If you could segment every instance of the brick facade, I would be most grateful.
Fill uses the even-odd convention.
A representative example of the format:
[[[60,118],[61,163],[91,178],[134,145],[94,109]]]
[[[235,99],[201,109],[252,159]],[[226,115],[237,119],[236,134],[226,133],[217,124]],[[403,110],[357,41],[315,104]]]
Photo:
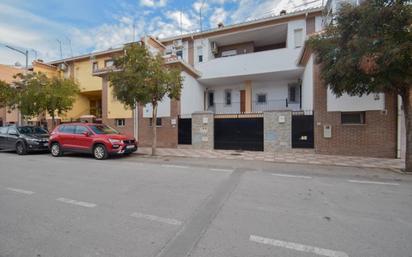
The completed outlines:
[[[341,112],[327,112],[327,91],[325,86],[320,79],[319,69],[319,65],[314,65],[313,78],[314,76],[314,113],[315,149],[316,153],[359,156],[379,157],[396,158],[397,136],[397,96],[386,94],[385,99],[386,111],[366,111],[365,124],[357,125],[341,125]],[[332,138],[323,138],[323,126],[327,124],[332,125]]]
[[[161,117],[162,121],[162,125],[157,128],[157,146],[160,147],[172,148],[176,148],[178,144],[178,129],[177,124],[178,120],[178,116],[180,112],[180,102],[175,100],[171,100],[171,104],[170,108],[171,112],[171,117]],[[143,118],[143,106],[139,106],[139,114],[138,120],[139,126],[138,130],[139,138],[139,146],[151,146],[152,142],[152,128],[150,125],[150,118]],[[172,125],[172,118],[176,121],[175,125]]]

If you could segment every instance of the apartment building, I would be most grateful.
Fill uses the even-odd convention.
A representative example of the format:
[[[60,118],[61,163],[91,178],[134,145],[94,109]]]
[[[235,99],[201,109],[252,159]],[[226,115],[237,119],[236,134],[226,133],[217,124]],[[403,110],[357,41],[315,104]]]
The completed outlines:
[[[192,141],[208,141],[206,136],[197,137],[192,118],[193,113],[206,111],[214,121],[214,134],[209,148],[225,149],[262,150],[269,151],[267,140],[278,140],[280,133],[265,130],[264,112],[287,112],[290,117],[283,115],[271,123],[290,123],[289,130],[284,141],[280,142],[282,149],[313,148],[315,152],[323,153],[383,157],[396,157],[400,135],[397,123],[398,101],[396,96],[377,94],[360,97],[343,96],[338,98],[322,83],[314,55],[304,44],[306,37],[322,30],[327,18],[324,8],[315,8],[227,26],[222,24],[210,30],[160,39],[147,36],[140,41],[153,53],[162,53],[167,65],[180,66],[184,80],[180,101],[165,98],[159,106],[157,121],[151,121],[151,105],[140,106],[134,110],[128,110],[114,98],[106,76],[113,63],[113,57],[123,52],[121,48],[104,51],[33,66],[46,66],[78,81],[81,86],[81,92],[73,109],[62,117],[62,121],[93,117],[137,138],[143,147],[151,144],[151,126],[154,122],[158,128],[158,147],[176,147],[180,144],[196,144]]]
[[[0,80],[7,82],[5,83],[11,84],[15,81],[14,76],[20,73],[24,72],[25,71],[21,67],[17,67],[13,66],[0,64]],[[12,124],[17,124],[19,120],[19,113],[18,111],[14,109],[14,110],[6,108],[0,108],[0,126]]]

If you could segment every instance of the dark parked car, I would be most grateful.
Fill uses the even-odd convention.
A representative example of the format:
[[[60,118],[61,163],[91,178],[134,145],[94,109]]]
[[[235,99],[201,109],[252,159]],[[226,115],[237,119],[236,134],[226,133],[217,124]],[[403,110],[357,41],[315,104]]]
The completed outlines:
[[[49,145],[51,153],[54,157],[61,156],[65,152],[72,152],[91,153],[97,160],[105,159],[111,155],[129,154],[133,152],[137,151],[137,141],[132,137],[124,135],[112,128],[104,124],[86,123],[72,123],[70,124],[62,124],[55,128],[51,134]]]
[[[23,155],[29,152],[38,151],[47,151],[48,147],[49,135],[47,131],[40,127],[32,126],[16,126],[12,125],[14,126],[0,127],[0,149],[3,150],[16,151],[18,155]]]

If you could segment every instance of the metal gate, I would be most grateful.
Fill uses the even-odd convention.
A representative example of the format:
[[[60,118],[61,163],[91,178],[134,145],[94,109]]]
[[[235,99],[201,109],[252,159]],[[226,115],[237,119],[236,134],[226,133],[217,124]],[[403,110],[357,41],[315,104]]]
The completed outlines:
[[[292,112],[292,148],[314,148],[314,116],[312,111],[300,111],[296,112]]]
[[[183,118],[179,117],[178,122],[178,144],[188,144],[188,145],[192,144],[192,122],[191,118]]]
[[[242,150],[263,151],[263,117],[235,117],[231,118],[214,118],[214,149],[235,150]]]

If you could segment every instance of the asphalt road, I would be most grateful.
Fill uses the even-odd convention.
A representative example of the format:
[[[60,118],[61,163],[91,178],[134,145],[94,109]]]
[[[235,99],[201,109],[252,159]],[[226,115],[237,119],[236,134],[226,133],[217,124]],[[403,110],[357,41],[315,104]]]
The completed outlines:
[[[68,156],[57,158],[40,154],[20,156],[10,153],[0,153],[0,257],[62,257],[111,256],[178,257],[189,256],[198,257],[271,256],[287,257],[291,256],[364,257],[412,257],[412,176],[381,170],[335,167],[274,164],[250,162],[161,158],[153,159],[142,157],[117,158],[104,161],[97,161],[85,156]]]

